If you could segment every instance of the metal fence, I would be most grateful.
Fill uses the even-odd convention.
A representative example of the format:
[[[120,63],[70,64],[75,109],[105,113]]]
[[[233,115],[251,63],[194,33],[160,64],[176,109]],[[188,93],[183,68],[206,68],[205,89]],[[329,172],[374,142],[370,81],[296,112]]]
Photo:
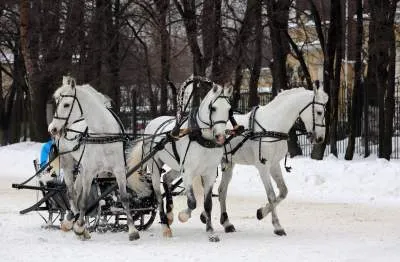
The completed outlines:
[[[349,110],[352,99],[350,91],[342,87],[339,93],[339,100],[338,121],[336,129],[338,138],[337,141],[337,150],[339,155],[344,155],[347,149],[349,132]],[[390,158],[400,159],[400,81],[396,81],[395,98],[395,113],[393,121],[392,154]],[[370,155],[377,155],[378,151],[378,141],[379,129],[378,108],[373,106],[369,106],[368,111],[368,123],[369,145]],[[355,154],[363,156],[365,151],[364,146],[364,130],[362,130],[362,124],[364,120],[364,114],[360,113],[357,128],[358,128],[355,143]],[[305,135],[301,135],[298,131],[298,141],[304,156],[310,156],[312,151],[313,145],[309,143]],[[251,109],[248,108],[248,93],[242,93],[240,102],[238,104],[238,111],[243,112],[247,112]],[[272,93],[259,93],[260,105],[264,105],[268,103],[272,100]],[[324,155],[326,156],[330,155],[330,147],[328,143]]]

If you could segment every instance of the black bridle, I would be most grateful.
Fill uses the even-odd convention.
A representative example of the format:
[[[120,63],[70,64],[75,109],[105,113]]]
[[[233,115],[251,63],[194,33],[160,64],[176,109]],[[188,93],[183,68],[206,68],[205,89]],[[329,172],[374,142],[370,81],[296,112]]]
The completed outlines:
[[[230,97],[223,95],[224,91],[222,90],[221,94],[213,100],[212,100],[208,106],[209,112],[209,122],[205,122],[205,121],[201,119],[199,112],[200,110],[197,111],[197,115],[196,118],[202,123],[206,125],[211,129],[216,125],[219,124],[225,124],[228,122],[229,116],[227,120],[223,120],[213,121],[212,119],[212,115],[216,110],[216,108],[212,105],[219,99],[226,99],[229,104],[231,103],[229,101]]]
[[[56,109],[53,117],[54,119],[65,120],[65,122],[63,126],[64,129],[67,128],[73,109],[75,102],[76,101],[80,111],[80,118],[84,117],[83,116],[83,112],[82,107],[76,95],[76,89],[74,89],[74,94],[72,95],[63,95],[61,94],[59,98],[56,100],[58,100],[56,104]],[[70,109],[67,116],[66,117],[62,117],[58,115],[58,108],[60,105],[63,98],[65,98],[66,97],[72,97],[73,99],[71,106],[70,104]]]
[[[322,123],[323,124],[316,123],[315,116],[315,105],[319,105],[323,106],[324,110],[324,117],[325,119],[326,110],[326,106],[324,103],[316,102],[315,100],[315,96],[314,94],[313,100],[304,107],[299,113],[299,118],[303,112],[310,106],[312,107],[312,119],[313,123],[312,128],[312,130],[313,131],[305,133],[309,136],[315,133],[316,126],[321,127],[326,127],[324,119]]]

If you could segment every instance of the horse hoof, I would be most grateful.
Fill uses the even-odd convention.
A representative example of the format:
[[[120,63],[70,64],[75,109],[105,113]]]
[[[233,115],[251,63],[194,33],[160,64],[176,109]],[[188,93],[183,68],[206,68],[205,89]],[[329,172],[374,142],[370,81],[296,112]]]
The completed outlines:
[[[209,237],[209,241],[212,242],[219,242],[220,240],[220,238],[216,235],[210,235]]]
[[[65,232],[67,232],[71,230],[73,226],[73,221],[71,220],[72,221],[68,220],[64,220],[61,224],[60,229]]]
[[[88,230],[85,229],[83,233],[83,240],[87,240],[91,239],[91,236]]]
[[[167,238],[171,238],[172,236],[172,232],[170,228],[166,229],[163,231],[163,237]]]
[[[263,211],[262,213],[263,208],[259,208],[257,211],[257,212],[256,216],[258,220],[262,220],[264,218]]]
[[[173,223],[174,217],[172,212],[168,213],[167,214],[167,219],[168,225],[171,225]]]
[[[200,219],[203,224],[206,224],[207,216],[206,218],[206,214],[205,216],[203,211],[200,216]]]
[[[85,227],[83,226],[78,225],[78,223],[74,223],[73,228],[73,229],[75,233],[75,234],[79,235],[83,235],[85,230]]]
[[[77,225],[77,223],[75,223],[73,228],[74,232],[78,237],[81,240],[87,240],[91,239],[91,236],[89,232],[85,227]]]
[[[287,235],[285,231],[283,230],[285,229],[278,229],[280,230],[276,229],[278,230],[274,230],[274,233],[279,236],[286,236]]]
[[[178,216],[179,221],[183,223],[187,222],[190,217],[190,215],[188,213],[184,212],[180,212]]]
[[[236,232],[236,231],[235,227],[231,224],[225,227],[225,232],[228,233]]]
[[[139,239],[140,237],[139,232],[132,232],[134,233],[130,233],[129,236],[129,241],[133,241]]]

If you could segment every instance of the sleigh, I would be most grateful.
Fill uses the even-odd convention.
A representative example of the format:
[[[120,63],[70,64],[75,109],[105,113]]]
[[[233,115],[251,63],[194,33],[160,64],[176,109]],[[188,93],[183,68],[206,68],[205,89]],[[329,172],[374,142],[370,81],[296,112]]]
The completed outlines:
[[[46,228],[60,228],[60,224],[65,218],[66,213],[70,210],[70,206],[67,195],[67,189],[62,177],[62,172],[59,172],[59,156],[40,168],[37,160],[33,161],[35,174],[23,182],[11,184],[14,189],[34,190],[38,192],[41,197],[37,202],[18,212],[23,215],[32,212],[37,212],[40,217],[44,220]],[[127,231],[126,216],[120,200],[115,178],[109,174],[93,179],[90,195],[88,211],[86,215],[86,221],[88,228],[92,231],[104,232],[109,231]],[[136,195],[130,189],[130,204],[132,216],[134,218],[135,226],[138,230],[146,230],[152,225],[156,217],[157,203],[153,193],[147,197],[140,197]],[[181,194],[185,189],[181,186],[183,179],[179,177],[172,182],[169,186],[165,188],[164,198],[168,195],[173,196]],[[156,149],[143,159],[144,162],[160,149]],[[131,174],[136,171],[141,166],[138,166],[130,171]],[[33,186],[31,181],[36,181]]]

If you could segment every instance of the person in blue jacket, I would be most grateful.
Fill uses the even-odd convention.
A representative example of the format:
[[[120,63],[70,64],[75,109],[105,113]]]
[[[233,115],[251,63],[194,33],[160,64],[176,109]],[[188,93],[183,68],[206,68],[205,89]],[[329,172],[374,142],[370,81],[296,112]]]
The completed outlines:
[[[51,151],[54,150],[54,142],[51,138],[50,140],[42,145],[40,156],[40,168],[41,168],[47,164],[47,163],[50,159]]]

